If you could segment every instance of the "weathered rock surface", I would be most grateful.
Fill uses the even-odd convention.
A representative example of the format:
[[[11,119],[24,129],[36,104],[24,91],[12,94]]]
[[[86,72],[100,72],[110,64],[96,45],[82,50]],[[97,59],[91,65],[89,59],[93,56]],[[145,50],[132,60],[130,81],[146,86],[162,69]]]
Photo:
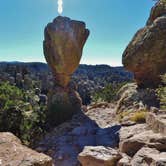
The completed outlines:
[[[145,124],[137,124],[135,125],[126,127],[122,127],[120,130],[119,134],[120,140],[120,142],[124,142],[123,141],[132,137],[135,135],[140,134],[142,132],[147,131],[147,127],[149,127]]]
[[[131,159],[132,158],[127,155],[123,153],[122,154],[121,153],[122,157],[118,162],[117,166],[131,166],[131,162],[130,164],[131,160]]]
[[[0,133],[0,165],[7,166],[52,166],[52,159],[49,157],[41,153],[39,153],[26,147],[27,146],[22,145],[20,140],[12,134],[10,133],[2,133],[4,132]]]
[[[142,132],[133,136],[133,137],[126,139],[121,142],[120,143],[120,151],[129,155],[129,156],[133,156],[136,152],[144,146],[148,146],[149,147],[158,149],[160,151],[166,151],[166,136],[164,136],[158,133],[154,133],[152,130],[148,130],[143,132]]]
[[[130,111],[132,112],[138,110],[144,110],[151,107],[157,107],[159,106],[159,102],[157,98],[155,90],[151,89],[142,89],[138,88],[138,86],[134,83],[129,83],[125,85],[119,90],[118,94],[118,99],[116,111],[118,113],[125,111]]]
[[[160,152],[157,150],[153,148],[144,147],[138,151],[133,158],[131,162],[132,166],[165,166],[166,164],[166,152]]]
[[[146,118],[146,122],[154,132],[157,132],[162,134],[166,136],[166,115],[163,111],[163,113],[156,115],[158,114],[152,113],[148,113]]]
[[[59,86],[55,86],[49,93],[48,98],[48,110],[47,115],[49,123],[50,124],[53,126],[58,125],[67,120],[71,119],[72,116],[79,111],[81,111],[82,103],[82,101],[78,93],[74,90],[70,88],[68,88],[64,89],[64,88]]]
[[[82,54],[83,47],[89,35],[89,31],[86,27],[85,23],[80,21],[70,20],[70,18],[58,16],[52,23],[49,23],[45,29],[44,51],[44,54],[47,61],[52,70],[53,73],[55,77],[56,83],[61,86],[65,87],[68,85],[71,76],[77,68],[79,64]]]
[[[91,146],[85,146],[84,150],[79,154],[78,159],[82,165],[83,166],[115,166],[120,158],[122,157],[120,153],[114,149],[108,147],[98,146],[95,147]]]
[[[134,75],[138,85],[142,87],[157,86],[160,82],[160,75],[165,73],[166,71],[166,49],[165,45],[166,41],[165,35],[166,37],[166,4],[164,0],[160,0],[151,11],[151,14],[146,26],[138,31],[131,41],[126,49],[123,54],[123,63],[126,69],[134,73]]]

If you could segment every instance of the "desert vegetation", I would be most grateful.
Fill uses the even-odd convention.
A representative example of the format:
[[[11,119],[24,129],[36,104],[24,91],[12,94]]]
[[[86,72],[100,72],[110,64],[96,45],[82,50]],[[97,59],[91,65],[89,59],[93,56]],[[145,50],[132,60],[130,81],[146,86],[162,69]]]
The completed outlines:
[[[32,91],[25,91],[13,85],[11,85],[7,82],[1,82],[0,85],[0,104],[1,102],[0,109],[0,131],[8,131],[13,133],[21,139],[24,143],[28,145],[33,145],[34,141],[38,139],[44,131],[45,123],[46,105],[39,104],[39,99],[37,95],[35,95],[35,91],[31,90]]]

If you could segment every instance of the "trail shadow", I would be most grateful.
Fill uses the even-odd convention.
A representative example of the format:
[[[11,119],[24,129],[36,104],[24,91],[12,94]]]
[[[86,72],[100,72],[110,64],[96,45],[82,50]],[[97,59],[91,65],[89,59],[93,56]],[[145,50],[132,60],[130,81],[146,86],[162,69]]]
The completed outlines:
[[[39,144],[39,146],[43,148],[43,152],[51,156],[54,160],[55,165],[62,166],[78,166],[79,164],[78,160],[77,159],[78,154],[83,150],[85,146],[102,146],[111,147],[113,148],[118,147],[119,141],[119,131],[121,127],[120,125],[108,126],[107,128],[103,128],[99,127],[97,123],[93,120],[91,119],[82,112],[79,112],[79,113],[73,116],[72,120],[69,121],[61,125],[56,127],[55,130],[59,130],[60,134],[55,134],[54,136],[54,131],[49,135],[44,138]]]

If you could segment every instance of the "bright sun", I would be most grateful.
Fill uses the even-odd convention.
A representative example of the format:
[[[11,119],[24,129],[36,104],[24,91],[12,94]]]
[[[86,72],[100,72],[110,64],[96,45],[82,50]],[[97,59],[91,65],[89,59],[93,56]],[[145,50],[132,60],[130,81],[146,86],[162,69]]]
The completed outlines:
[[[63,11],[63,0],[58,0],[58,13],[61,15]]]

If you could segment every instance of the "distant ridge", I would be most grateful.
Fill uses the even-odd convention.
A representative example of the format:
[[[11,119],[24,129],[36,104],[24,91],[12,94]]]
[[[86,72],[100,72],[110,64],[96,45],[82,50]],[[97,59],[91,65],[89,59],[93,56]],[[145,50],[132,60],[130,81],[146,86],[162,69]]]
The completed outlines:
[[[78,68],[74,74],[74,76],[80,77],[81,76],[85,76],[92,80],[97,77],[97,78],[102,79],[104,78],[108,80],[108,82],[118,82],[132,80],[133,78],[133,74],[125,70],[124,67],[120,66],[116,67],[112,67],[108,65],[103,64],[99,65],[94,65],[80,64]],[[38,73],[49,72],[51,71],[47,64],[42,62],[24,62],[14,61],[8,62],[2,61],[4,62],[0,62],[0,68],[3,68],[8,66],[6,65],[12,66],[27,67],[29,71],[33,73],[33,72]]]

